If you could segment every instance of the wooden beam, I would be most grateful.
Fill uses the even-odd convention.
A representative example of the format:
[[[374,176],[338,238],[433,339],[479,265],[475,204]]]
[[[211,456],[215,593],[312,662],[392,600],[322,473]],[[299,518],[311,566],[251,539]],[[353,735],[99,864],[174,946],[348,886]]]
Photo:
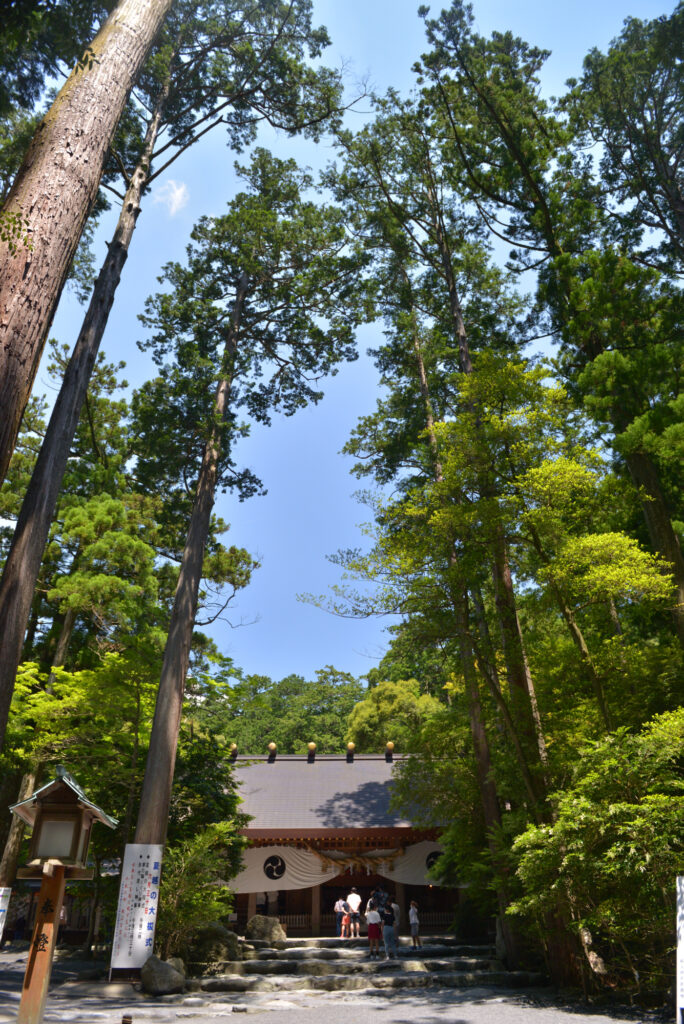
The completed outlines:
[[[311,888],[311,930],[313,936],[320,936],[321,932],[321,886],[320,884]]]

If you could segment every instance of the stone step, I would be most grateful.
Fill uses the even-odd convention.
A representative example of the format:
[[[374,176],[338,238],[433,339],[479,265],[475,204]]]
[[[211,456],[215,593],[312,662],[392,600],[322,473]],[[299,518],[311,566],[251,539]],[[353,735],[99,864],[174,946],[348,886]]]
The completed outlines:
[[[271,948],[282,949],[305,948],[353,948],[363,946],[368,938],[364,935],[358,938],[344,939],[336,937],[314,937],[292,938],[271,942],[263,939],[257,939],[243,940],[245,948],[262,949]],[[454,935],[432,935],[428,934],[420,936],[424,944],[466,948],[479,951],[491,949],[491,945],[481,945],[465,944]],[[398,943],[410,946],[412,941],[408,935],[398,937]]]
[[[222,975],[314,975],[373,973],[404,970],[410,972],[418,971],[425,972],[490,970],[500,967],[498,963],[490,959],[454,957],[443,959],[403,956],[390,960],[370,960],[367,952],[361,956],[345,960],[319,957],[313,958],[246,961],[226,961],[215,965],[215,969]],[[202,970],[201,966],[190,963],[188,967]]]
[[[362,959],[370,953],[367,939],[362,946],[351,948],[298,948],[282,950],[257,950],[254,955],[244,958],[248,960],[267,961],[299,961],[309,959],[334,960]],[[435,945],[424,945],[419,955],[424,956],[429,955],[441,958],[446,958],[458,956],[490,960],[494,957],[493,949],[473,950],[466,947],[451,947]],[[412,946],[403,945],[399,947],[400,956],[413,956]]]
[[[338,991],[438,987],[444,988],[499,987],[517,988],[541,984],[544,980],[542,975],[524,971],[446,971],[442,972],[400,970],[396,972],[377,973],[341,974],[270,977],[232,975],[228,974],[202,979],[200,983],[201,990],[208,992],[281,992],[301,990],[324,991]]]
[[[266,959],[296,959],[308,956],[319,956],[323,958],[358,956],[367,953],[369,946],[367,936],[357,941],[331,946],[301,946],[293,947],[265,946],[254,949],[242,946],[243,960]],[[446,944],[429,938],[423,940],[422,952],[440,956],[460,956],[486,958],[490,959],[495,956],[495,948],[491,946],[480,946],[461,944]],[[409,954],[413,948],[410,938],[402,936],[397,939],[397,945],[402,954]]]

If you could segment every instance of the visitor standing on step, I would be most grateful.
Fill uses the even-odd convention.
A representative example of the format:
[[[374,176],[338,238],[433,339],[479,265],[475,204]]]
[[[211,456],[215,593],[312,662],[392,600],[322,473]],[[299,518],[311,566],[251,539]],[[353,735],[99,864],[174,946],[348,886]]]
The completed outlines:
[[[400,930],[401,912],[399,905],[396,901],[396,896],[393,896],[390,901],[391,907],[395,917],[395,934],[398,938]]]
[[[386,957],[389,959],[397,958],[397,952],[395,928],[395,917],[391,905],[387,904],[381,912],[382,931]]]
[[[369,950],[369,956],[371,960],[380,958],[379,944],[381,935],[381,916],[377,909],[373,900],[369,900],[366,912],[366,918],[368,930]]]
[[[341,928],[341,938],[345,939],[351,937],[351,913],[349,905],[347,901],[343,900],[343,906],[344,910]]]
[[[351,913],[351,937],[360,937],[360,913],[361,897],[355,887],[352,887],[347,898]]]
[[[345,902],[341,896],[336,902],[334,906],[334,912],[336,916],[336,931],[337,937],[340,937],[342,933],[342,923],[345,912]]]
[[[422,948],[422,943],[419,934],[419,924],[418,905],[416,901],[412,900],[410,904],[409,915],[410,932],[412,941],[413,948]]]

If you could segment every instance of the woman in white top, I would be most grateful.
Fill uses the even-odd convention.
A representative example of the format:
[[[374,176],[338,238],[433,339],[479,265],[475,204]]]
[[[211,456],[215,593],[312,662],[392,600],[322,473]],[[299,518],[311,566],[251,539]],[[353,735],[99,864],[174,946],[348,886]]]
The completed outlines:
[[[374,902],[370,900],[365,914],[368,927],[368,935],[371,960],[380,958],[379,948],[379,944],[381,936],[381,917],[375,906]]]

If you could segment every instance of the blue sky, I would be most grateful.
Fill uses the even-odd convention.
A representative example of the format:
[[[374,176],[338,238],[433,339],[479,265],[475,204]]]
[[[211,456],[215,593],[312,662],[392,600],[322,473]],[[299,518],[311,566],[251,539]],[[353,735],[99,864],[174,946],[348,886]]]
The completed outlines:
[[[387,645],[386,620],[353,621],[338,618],[296,600],[298,592],[322,594],[341,577],[338,569],[325,559],[334,550],[359,546],[363,542],[357,524],[364,520],[364,509],[352,498],[358,482],[348,474],[352,463],[339,453],[359,417],[373,410],[378,393],[376,372],[364,352],[382,337],[377,325],[367,325],[358,334],[360,358],[326,383],[323,402],[288,419],[276,416],[270,429],[256,430],[237,453],[264,482],[269,494],[241,504],[231,494],[220,496],[215,510],[232,525],[226,541],[245,547],[263,563],[249,588],[240,594],[228,614],[232,624],[218,623],[211,631],[220,648],[246,671],[280,678],[294,671],[309,678],[327,663],[360,676],[377,664]],[[180,159],[158,183],[143,209],[103,344],[108,360],[126,360],[128,381],[134,386],[152,372],[147,358],[134,345],[143,332],[136,318],[147,296],[154,291],[162,263],[181,258],[192,226],[201,215],[220,213],[234,191],[233,156],[217,133]],[[673,9],[655,0],[567,0],[562,4],[528,0],[475,0],[473,7],[478,32],[509,29],[532,43],[553,51],[542,76],[546,95],[561,93],[565,79],[579,73],[584,54],[594,45],[604,50],[629,15],[650,19]],[[326,63],[347,66],[350,79],[367,77],[377,92],[392,86],[407,92],[412,86],[411,66],[424,49],[422,23],[415,13],[419,3],[409,0],[314,0],[315,22],[327,25],[333,43]],[[303,163],[320,168],[333,156],[329,145],[290,141],[271,132],[260,140],[280,155],[294,155]],[[64,296],[51,335],[73,345],[84,312],[70,295]],[[113,227],[106,223],[97,241],[100,255]],[[37,390],[46,390],[45,371],[38,372]],[[436,15],[442,4],[431,7]],[[363,113],[354,116],[360,125]]]

